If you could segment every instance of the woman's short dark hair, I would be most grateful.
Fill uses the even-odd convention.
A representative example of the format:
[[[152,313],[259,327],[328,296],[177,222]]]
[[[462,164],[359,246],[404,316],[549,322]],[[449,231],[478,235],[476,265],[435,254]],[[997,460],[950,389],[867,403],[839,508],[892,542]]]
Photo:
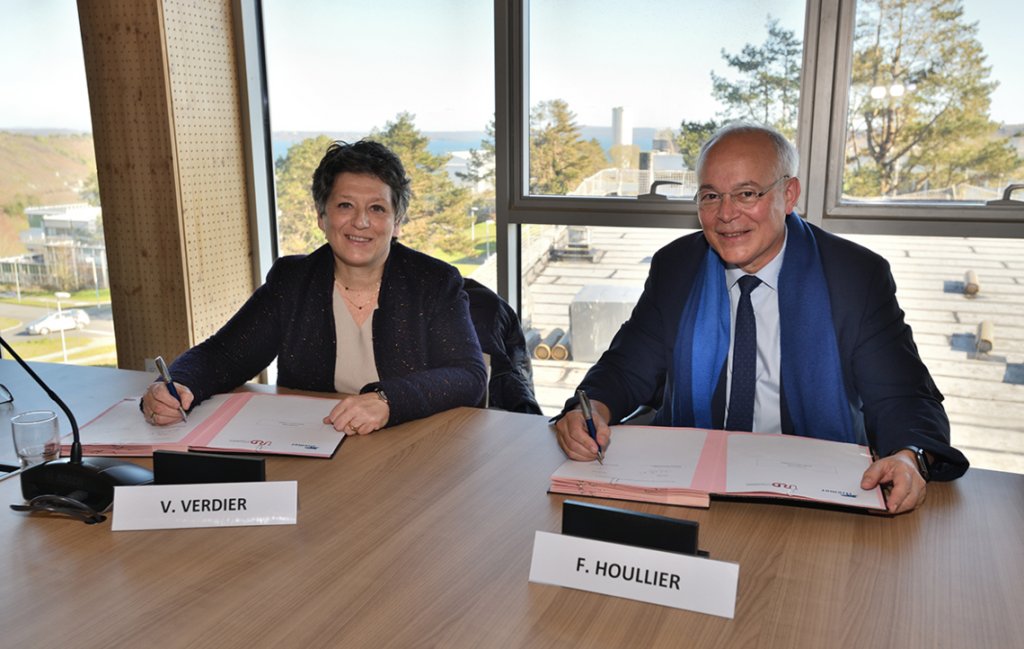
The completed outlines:
[[[406,214],[411,196],[411,183],[398,156],[381,143],[365,139],[350,144],[343,141],[336,141],[329,146],[313,175],[312,194],[318,216],[325,216],[327,203],[337,176],[342,173],[351,173],[373,175],[389,186],[396,224],[401,223]]]

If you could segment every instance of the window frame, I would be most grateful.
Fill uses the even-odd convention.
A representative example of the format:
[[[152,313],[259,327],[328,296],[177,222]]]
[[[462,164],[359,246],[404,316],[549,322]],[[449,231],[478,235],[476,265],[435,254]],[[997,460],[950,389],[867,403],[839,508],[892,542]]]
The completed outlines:
[[[972,204],[913,203],[857,204],[841,202],[839,193],[844,163],[846,121],[856,0],[807,0],[806,6],[797,145],[801,158],[799,173],[804,189],[796,209],[809,221],[835,233],[1018,238],[1024,223],[1024,205],[1007,207]],[[521,313],[521,281],[520,228],[530,224],[699,229],[696,205],[690,199],[642,200],[633,197],[601,198],[562,196],[529,196],[526,188],[530,103],[527,81],[529,66],[529,0],[494,0],[496,245],[498,292]],[[269,205],[257,199],[254,229],[258,232],[275,232],[273,216],[276,208],[269,133],[258,134],[268,123],[269,108],[264,70],[265,54],[259,32],[262,12],[243,0],[235,0],[245,50],[240,56],[243,78],[261,81],[252,83],[249,104],[254,163],[262,148],[267,158],[266,173],[254,173],[254,194],[269,196]],[[260,266],[265,265],[265,246],[260,246]]]

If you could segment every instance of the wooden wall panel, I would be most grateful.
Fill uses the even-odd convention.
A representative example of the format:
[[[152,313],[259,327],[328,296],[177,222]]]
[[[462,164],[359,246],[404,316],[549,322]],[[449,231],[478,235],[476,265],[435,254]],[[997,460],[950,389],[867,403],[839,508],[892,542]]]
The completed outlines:
[[[217,330],[253,291],[244,146],[234,33],[230,2],[209,0],[204,1],[164,0],[164,13],[177,164],[180,179],[182,218],[190,302],[193,342],[199,342]]]
[[[101,2],[78,1],[96,149],[119,366],[142,370],[145,359],[159,354],[172,359],[222,325],[253,290],[240,113],[230,0],[105,0]]]

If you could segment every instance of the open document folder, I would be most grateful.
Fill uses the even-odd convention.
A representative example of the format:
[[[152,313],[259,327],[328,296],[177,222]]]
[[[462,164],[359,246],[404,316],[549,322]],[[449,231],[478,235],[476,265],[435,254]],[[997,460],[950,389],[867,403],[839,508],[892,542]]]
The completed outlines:
[[[331,425],[322,422],[337,400],[306,396],[247,393],[233,393],[214,396],[200,404],[189,414],[188,421],[162,426],[153,426],[144,421],[136,397],[119,401],[81,428],[80,434],[84,455],[150,456],[154,450],[199,450],[324,457],[331,457],[344,438],[344,433],[335,431]],[[61,453],[69,451],[66,445]]]
[[[872,462],[870,451],[864,446],[796,436],[707,430],[683,428],[615,426],[612,430],[612,441],[605,450],[604,463],[567,461],[552,474],[550,491],[566,494],[701,507],[708,507],[711,495],[797,499],[884,511],[885,505],[881,489],[861,490],[860,485],[862,475]]]

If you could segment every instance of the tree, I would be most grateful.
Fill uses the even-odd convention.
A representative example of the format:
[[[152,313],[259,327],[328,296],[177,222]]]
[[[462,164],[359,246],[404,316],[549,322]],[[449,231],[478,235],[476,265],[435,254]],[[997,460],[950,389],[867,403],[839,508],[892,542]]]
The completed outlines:
[[[82,186],[78,191],[80,197],[88,204],[92,206],[100,206],[100,195],[98,185],[98,176],[96,171],[91,171],[87,178],[82,182]]]
[[[470,149],[470,159],[465,172],[456,172],[456,176],[474,186],[486,184],[491,188],[489,192],[493,195],[495,183],[495,122],[493,118],[485,127],[486,136],[481,142],[481,149]]]
[[[632,144],[627,145],[622,144],[611,146],[609,150],[609,157],[613,167],[621,169],[637,169],[639,166],[639,158],[640,150],[639,146]]]
[[[574,191],[581,181],[608,166],[608,161],[597,139],[583,140],[578,126],[575,122],[575,115],[564,100],[541,101],[531,112],[530,129],[530,192],[536,194],[565,195]]]
[[[1022,163],[1008,139],[996,137],[998,125],[989,118],[990,97],[998,83],[988,79],[991,71],[977,36],[977,23],[966,23],[961,0],[862,0],[858,5],[850,97],[844,192],[856,196],[892,196],[933,188],[947,188],[966,181],[1000,180]]]
[[[471,185],[472,204],[470,208],[473,222],[479,222],[481,218],[487,219],[492,218],[496,208],[496,194],[495,123],[493,119],[485,126],[485,138],[481,140],[481,149],[470,149],[470,158],[465,172],[456,172],[456,176]]]
[[[458,257],[470,255],[473,250],[467,227],[470,213],[470,196],[467,190],[456,186],[448,175],[446,168],[450,155],[432,155],[427,148],[429,141],[414,125],[414,116],[407,112],[401,112],[381,130],[374,128],[370,137],[387,146],[401,159],[412,184],[413,198],[409,210],[407,223],[402,226],[401,239],[410,246],[429,253]]]
[[[308,138],[290,147],[285,156],[276,162],[277,210],[278,239],[281,254],[302,254],[310,252],[324,243],[325,239],[318,226],[317,215],[311,192],[313,173],[333,140],[324,134],[313,138]]]
[[[802,44],[792,31],[781,27],[778,20],[769,16],[766,23],[768,34],[761,47],[745,44],[740,54],[734,55],[722,50],[721,55],[728,65],[741,75],[740,79],[732,82],[712,71],[713,95],[724,107],[718,116],[726,121],[741,119],[772,126],[792,139],[796,132],[802,56]]]
[[[717,130],[722,125],[714,120],[702,122],[692,122],[684,119],[681,123],[680,132],[676,137],[676,145],[683,158],[684,163],[690,170],[695,170],[698,156],[702,146]]]

